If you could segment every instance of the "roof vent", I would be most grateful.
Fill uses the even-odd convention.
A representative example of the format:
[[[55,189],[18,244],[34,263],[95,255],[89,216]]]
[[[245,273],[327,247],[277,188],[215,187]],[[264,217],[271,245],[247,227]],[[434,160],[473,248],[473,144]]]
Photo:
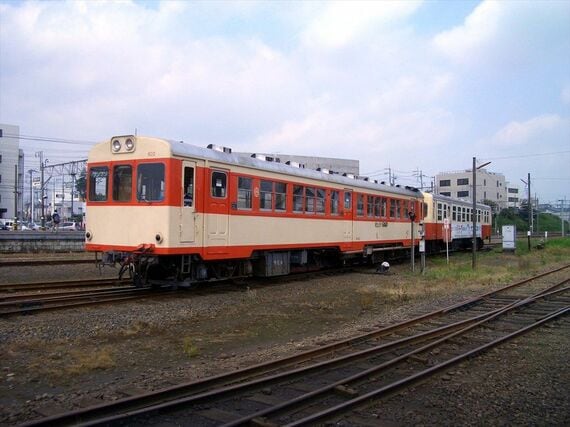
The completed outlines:
[[[256,159],[269,162],[273,162],[280,163],[280,158],[268,156],[261,154],[260,154],[255,153],[251,155],[252,158],[256,158]]]
[[[343,176],[348,178],[353,179],[355,178],[354,174],[348,173],[343,173]]]
[[[287,161],[286,164],[287,165],[298,168],[305,168],[305,165],[297,162],[291,161]]]
[[[220,146],[214,144],[210,144],[206,147],[209,149],[213,149],[211,150],[225,153],[229,153],[228,154],[232,152],[232,149],[228,147]]]
[[[381,181],[380,183],[381,185],[385,185],[386,184],[385,181]]]
[[[326,168],[323,168],[319,167],[318,169],[317,167],[317,171],[321,172],[325,174],[333,174],[334,172]]]

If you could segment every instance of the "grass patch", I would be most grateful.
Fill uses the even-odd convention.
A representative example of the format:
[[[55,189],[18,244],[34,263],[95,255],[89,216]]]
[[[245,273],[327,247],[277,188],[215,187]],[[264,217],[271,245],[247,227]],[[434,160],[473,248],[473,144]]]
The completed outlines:
[[[70,374],[84,374],[96,370],[100,370],[112,368],[115,366],[114,355],[111,347],[105,347],[95,350],[85,351],[75,350],[70,352],[71,360],[71,364],[66,367],[65,371]]]
[[[198,346],[196,345],[191,337],[184,337],[182,340],[182,350],[185,355],[190,358],[197,357],[200,353]]]

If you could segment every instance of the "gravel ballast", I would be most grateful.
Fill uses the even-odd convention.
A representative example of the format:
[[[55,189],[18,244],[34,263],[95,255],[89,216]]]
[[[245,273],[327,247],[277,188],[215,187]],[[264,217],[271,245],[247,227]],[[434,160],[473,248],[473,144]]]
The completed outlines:
[[[1,359],[0,424],[13,425],[61,411],[125,397],[130,394],[156,389],[228,371],[299,352],[450,305],[514,280],[514,274],[496,281],[484,278],[479,284],[438,286],[410,274],[408,265],[392,266],[391,275],[363,274],[357,271],[336,276],[323,276],[301,281],[268,281],[261,288],[258,281],[217,292],[190,292],[122,303],[0,319]],[[506,352],[494,350],[356,413],[338,423],[346,425],[570,425],[567,357],[569,346],[567,318],[504,345]],[[77,265],[45,271],[18,267],[2,269],[2,278],[8,282],[85,277],[101,277],[93,265]],[[515,258],[499,259],[491,254],[480,259],[480,269],[488,269],[491,278],[496,264],[517,263]],[[555,265],[526,266],[517,275],[524,277],[549,269]],[[104,269],[105,275],[117,272]]]

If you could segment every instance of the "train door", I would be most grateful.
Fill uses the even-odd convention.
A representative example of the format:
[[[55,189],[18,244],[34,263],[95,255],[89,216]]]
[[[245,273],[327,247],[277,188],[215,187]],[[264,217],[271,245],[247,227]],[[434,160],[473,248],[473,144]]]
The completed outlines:
[[[344,193],[343,211],[344,225],[344,233],[343,231],[344,238],[343,245],[343,249],[349,249],[352,247],[353,237],[353,194],[352,190],[345,190]]]
[[[215,169],[210,172],[210,179],[208,180],[209,194],[207,198],[206,221],[206,240],[205,245],[207,254],[223,254],[227,253],[227,249],[229,234],[229,170]]]
[[[180,212],[180,241],[183,243],[191,243],[195,241],[196,235],[196,211],[195,204],[196,196],[195,192],[196,172],[196,162],[184,161],[182,171],[182,204]]]

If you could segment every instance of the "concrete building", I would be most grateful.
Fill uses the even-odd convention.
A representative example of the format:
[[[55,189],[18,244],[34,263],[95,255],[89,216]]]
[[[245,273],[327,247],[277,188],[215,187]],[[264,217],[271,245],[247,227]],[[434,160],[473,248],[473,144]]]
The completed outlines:
[[[488,171],[483,168],[476,171],[476,194],[477,202],[482,202],[486,200],[494,202],[498,205],[499,209],[508,208],[507,183],[503,174]],[[469,168],[468,170],[447,172],[441,172],[436,175],[436,192],[442,195],[469,200],[472,200],[473,194],[473,172]]]
[[[280,154],[255,153],[256,156],[263,159],[263,157],[269,160],[273,161],[277,160],[282,163],[291,162],[295,162],[305,166],[305,168],[315,170],[320,169],[327,169],[334,172],[351,174],[355,176],[359,176],[359,161],[350,159],[327,158],[323,157],[304,156]],[[246,153],[236,152],[237,155],[250,157],[254,153]]]
[[[24,188],[24,153],[19,147],[19,127],[14,125],[0,124],[0,218],[4,218],[13,219],[17,216],[21,220],[24,210],[23,200]]]

